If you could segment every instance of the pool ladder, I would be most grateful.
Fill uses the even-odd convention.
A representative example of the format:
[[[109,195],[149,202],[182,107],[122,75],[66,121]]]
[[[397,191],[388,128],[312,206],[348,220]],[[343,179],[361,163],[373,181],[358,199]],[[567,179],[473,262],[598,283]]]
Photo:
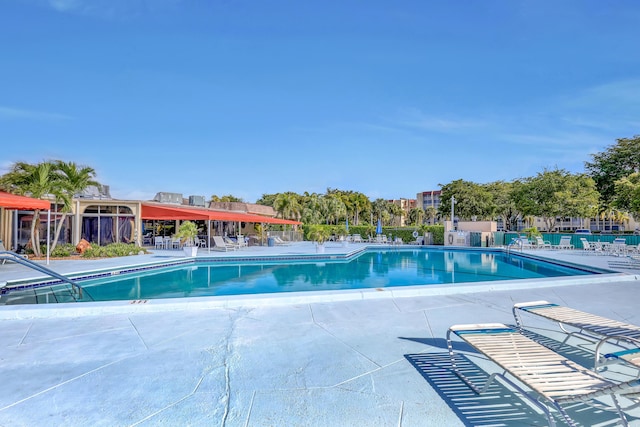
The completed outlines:
[[[8,260],[22,265],[40,272],[70,284],[72,289],[72,293],[79,298],[82,298],[82,288],[70,279],[54,271],[28,259],[14,252],[8,251],[0,251],[0,258],[3,262]]]

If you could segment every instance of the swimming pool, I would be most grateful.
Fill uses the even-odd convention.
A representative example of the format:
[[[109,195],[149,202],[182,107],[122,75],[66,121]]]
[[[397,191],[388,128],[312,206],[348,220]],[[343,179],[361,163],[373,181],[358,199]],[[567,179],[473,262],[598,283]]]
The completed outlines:
[[[540,260],[534,257],[497,250],[448,250],[428,248],[405,249],[367,249],[345,259],[327,258],[284,260],[249,259],[225,261],[201,259],[170,266],[153,266],[127,273],[118,271],[101,275],[105,277],[76,280],[82,290],[81,294],[74,293],[67,284],[52,284],[10,291],[1,297],[5,305],[13,304],[134,300],[278,293],[289,292],[322,291],[446,284],[589,275],[605,272]]]

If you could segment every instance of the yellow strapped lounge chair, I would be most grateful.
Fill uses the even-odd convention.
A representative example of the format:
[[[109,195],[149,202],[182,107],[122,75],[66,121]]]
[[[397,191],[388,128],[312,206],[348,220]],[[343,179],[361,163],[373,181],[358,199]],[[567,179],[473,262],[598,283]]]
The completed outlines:
[[[640,384],[640,379],[635,379],[622,383],[615,383],[604,378],[594,371],[587,369],[525,336],[517,329],[498,323],[455,325],[450,327],[447,333],[447,343],[453,370],[476,394],[484,393],[495,379],[499,379],[519,391],[534,406],[545,412],[549,426],[557,425],[551,411],[555,409],[570,426],[576,426],[575,422],[564,409],[562,405],[580,402],[585,403],[600,409],[612,410],[618,413],[622,425],[627,427],[628,423],[618,398],[626,393],[636,393]],[[451,338],[452,333],[503,369],[504,373],[492,373],[484,385],[475,384],[456,366]],[[613,406],[597,401],[603,397],[611,398]],[[530,395],[520,384],[526,386],[535,396]]]
[[[610,362],[622,362],[627,363],[640,370],[640,327],[629,323],[622,322],[541,300],[515,304],[512,310],[518,329],[523,329],[522,314],[527,313],[545,318],[558,323],[561,330],[567,334],[559,347],[565,344],[571,336],[575,336],[596,344],[594,369]],[[601,355],[601,349],[605,343],[615,344],[623,349],[620,351]]]

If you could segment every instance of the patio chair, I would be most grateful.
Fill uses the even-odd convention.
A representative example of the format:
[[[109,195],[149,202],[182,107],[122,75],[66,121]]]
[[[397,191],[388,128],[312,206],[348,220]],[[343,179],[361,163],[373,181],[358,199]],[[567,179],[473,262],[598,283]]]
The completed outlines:
[[[532,249],[536,247],[530,242],[526,236],[521,236],[517,238],[513,238],[512,240],[508,245],[508,247],[515,247],[521,249]]]
[[[8,251],[4,245],[2,240],[0,240],[0,252],[5,252],[7,256],[12,257],[20,257],[28,260],[28,256],[25,254],[17,254],[16,252],[12,251]],[[0,264],[4,265],[8,259],[3,257]],[[6,281],[5,284],[6,286]]]
[[[214,245],[213,249],[218,250],[228,251],[229,250],[236,250],[236,246],[234,245],[230,245],[225,242],[222,236],[212,236],[212,239],[214,243]]]
[[[556,322],[562,331],[567,335],[558,347],[562,347],[570,337],[575,336],[596,344],[594,362],[594,369],[598,369],[608,363],[620,362],[628,364],[640,370],[640,326],[595,315],[575,309],[555,304],[542,300],[514,304],[512,311],[518,328],[523,330],[522,314],[526,313],[538,316]],[[602,348],[607,343],[621,347],[622,351],[601,354]]]
[[[626,243],[626,238],[615,238],[613,242],[607,247],[609,255],[620,256],[626,256],[629,247]]]
[[[516,329],[499,323],[457,325],[451,326],[447,332],[447,343],[453,371],[477,394],[481,394],[488,390],[492,382],[497,379],[521,392],[521,396],[528,400],[530,404],[545,413],[549,426],[557,426],[552,411],[556,410],[571,427],[577,425],[565,410],[564,406],[573,403],[584,403],[598,408],[617,412],[622,425],[628,425],[624,411],[635,406],[637,402],[633,401],[624,409],[620,403],[619,398],[627,393],[636,393],[640,384],[640,378],[621,383],[615,383],[551,350],[525,336]],[[456,364],[451,339],[452,333],[504,370],[504,373],[492,373],[483,385],[474,384]],[[600,401],[602,397],[611,399],[612,406]]]
[[[154,239],[154,248],[157,249],[164,249],[165,241],[164,243],[164,238],[161,236],[155,236]]]
[[[560,241],[557,245],[552,245],[553,250],[554,249],[574,249],[574,245],[572,244],[571,243],[571,236],[561,236]]]
[[[600,254],[604,254],[603,248],[601,243],[599,242],[590,242],[585,238],[580,238],[580,241],[582,245],[584,252],[589,253]]]
[[[288,243],[278,236],[273,236],[273,239],[276,245],[287,246],[290,244]]]
[[[233,240],[227,236],[223,236],[223,240],[225,243],[227,245],[234,248],[235,249],[233,250],[238,249],[241,247],[241,244]]]
[[[539,249],[550,249],[551,247],[551,243],[548,241],[544,241],[541,236],[535,236],[535,247]]]

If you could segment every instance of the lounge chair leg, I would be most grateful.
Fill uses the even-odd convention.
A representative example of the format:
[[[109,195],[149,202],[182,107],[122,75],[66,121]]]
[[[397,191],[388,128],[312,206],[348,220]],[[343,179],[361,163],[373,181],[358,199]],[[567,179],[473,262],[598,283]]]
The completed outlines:
[[[624,427],[628,427],[628,422],[626,418],[626,416],[622,410],[617,398],[615,395],[611,395],[611,397],[618,413]]]
[[[541,410],[546,415],[549,427],[556,427],[556,422],[546,405],[531,397],[522,388],[506,377],[506,370],[504,374],[496,373],[492,373],[483,385],[479,387],[472,383],[458,368],[454,358],[454,353],[450,335],[452,331],[448,329],[446,338],[452,369],[457,376],[474,392],[479,395],[483,394],[487,390],[494,380],[498,378],[518,391],[534,406]],[[575,424],[570,424],[571,426],[575,426]],[[564,411],[562,416],[565,416]]]
[[[579,427],[573,420],[560,405],[556,404],[554,404],[554,406],[559,412],[562,416],[565,422],[571,427]]]

